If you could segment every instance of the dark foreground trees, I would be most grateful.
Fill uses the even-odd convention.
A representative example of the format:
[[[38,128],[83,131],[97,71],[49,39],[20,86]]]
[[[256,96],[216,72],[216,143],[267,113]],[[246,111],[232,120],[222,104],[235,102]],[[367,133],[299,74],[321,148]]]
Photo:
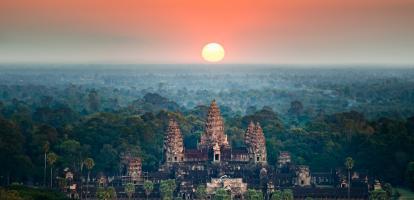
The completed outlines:
[[[413,190],[414,192],[414,161],[413,161],[409,163],[408,163],[406,171],[406,180],[412,191]]]

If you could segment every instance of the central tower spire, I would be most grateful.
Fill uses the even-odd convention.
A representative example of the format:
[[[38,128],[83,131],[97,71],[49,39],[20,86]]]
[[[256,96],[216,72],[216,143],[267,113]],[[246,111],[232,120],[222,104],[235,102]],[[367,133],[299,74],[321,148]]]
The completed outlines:
[[[201,137],[200,144],[200,146],[205,147],[212,147],[216,145],[227,147],[229,146],[227,139],[227,136],[224,131],[224,125],[222,117],[218,106],[217,105],[215,100],[213,100],[208,110],[207,119],[205,125],[205,131]]]

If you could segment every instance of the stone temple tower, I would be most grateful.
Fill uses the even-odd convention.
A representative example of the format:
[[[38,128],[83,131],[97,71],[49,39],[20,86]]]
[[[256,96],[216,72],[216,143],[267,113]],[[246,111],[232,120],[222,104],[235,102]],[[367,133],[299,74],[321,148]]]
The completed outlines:
[[[251,121],[246,131],[245,138],[244,137],[245,141],[245,143],[248,147],[251,143],[251,140],[255,133],[254,134],[255,127],[254,123]]]
[[[255,126],[253,123],[250,123],[245,135],[246,145],[248,146],[248,150],[250,157],[250,159],[256,163],[267,163],[267,159],[266,144],[264,134],[262,129],[259,123],[258,122]]]
[[[164,151],[165,159],[166,163],[174,163],[183,162],[184,160],[184,151],[183,140],[180,129],[178,124],[175,120],[171,119],[170,118],[168,129],[164,139]]]
[[[218,144],[218,146],[228,148],[229,146],[228,139],[227,141],[227,136],[224,131],[224,125],[222,117],[219,109],[215,101],[216,100],[213,100],[208,110],[207,121],[206,119],[205,127],[205,131],[202,135],[200,140],[199,147],[204,148],[211,148]]]

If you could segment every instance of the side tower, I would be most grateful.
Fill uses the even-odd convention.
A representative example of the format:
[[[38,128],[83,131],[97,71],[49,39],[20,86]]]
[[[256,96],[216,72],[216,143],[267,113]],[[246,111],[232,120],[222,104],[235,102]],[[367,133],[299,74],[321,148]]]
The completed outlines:
[[[137,157],[130,159],[128,165],[128,176],[130,176],[132,181],[135,183],[141,179],[142,175],[142,162],[141,158]]]
[[[246,131],[244,141],[245,139],[245,144],[248,146],[250,146],[252,138],[253,136],[254,138],[255,124],[251,121]]]
[[[213,100],[208,110],[207,121],[206,119],[205,127],[205,131],[201,136],[200,142],[199,144],[199,148],[206,148],[210,149],[216,145],[217,144],[218,146],[228,148],[229,146],[228,139],[227,141],[227,136],[224,132],[224,125],[222,117],[219,109],[217,105],[215,100]]]
[[[265,164],[267,163],[267,159],[266,144],[264,134],[262,129],[259,123],[258,122],[255,126],[252,122],[248,128],[246,132],[246,136],[245,137],[246,143],[250,157],[250,159],[256,163],[260,163]]]
[[[165,162],[168,164],[176,163],[185,161],[184,160],[184,151],[183,140],[180,129],[178,124],[175,120],[171,119],[170,119],[168,128],[167,133],[164,139],[164,150]]]

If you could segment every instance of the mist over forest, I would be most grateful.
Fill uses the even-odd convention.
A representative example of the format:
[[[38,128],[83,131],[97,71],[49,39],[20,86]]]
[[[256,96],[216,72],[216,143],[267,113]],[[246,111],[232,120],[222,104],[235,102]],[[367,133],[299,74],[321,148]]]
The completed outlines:
[[[232,114],[246,115],[246,109],[254,107],[258,109],[267,106],[271,107],[274,111],[282,114],[288,111],[291,102],[296,100],[301,101],[306,111],[314,114],[321,111],[331,113],[354,110],[363,113],[367,118],[374,119],[382,117],[405,118],[413,115],[414,109],[413,105],[414,69],[394,67],[397,69],[368,67],[364,66],[351,68],[330,66],[321,67],[315,66],[282,66],[260,65],[256,66],[244,65],[240,67],[232,65],[186,65],[182,66],[177,65],[57,65],[25,66],[5,65],[1,70],[0,83],[4,92],[3,99],[17,99],[25,101],[34,101],[40,97],[47,96],[54,97],[55,101],[68,103],[75,110],[82,111],[88,105],[75,105],[69,101],[71,97],[61,95],[70,89],[80,92],[99,91],[102,110],[112,109],[115,100],[118,107],[124,107],[148,93],[157,93],[175,102],[184,109],[190,109],[202,104],[207,104],[214,98]],[[11,92],[17,86],[23,90]],[[29,92],[23,89],[32,87]]]
[[[92,173],[119,174],[120,156],[127,151],[135,152],[143,158],[143,171],[155,171],[162,160],[162,147],[163,137],[170,117],[176,118],[183,132],[185,147],[194,148],[202,132],[208,105],[215,98],[224,118],[226,132],[233,147],[243,146],[243,136],[249,121],[256,121],[261,123],[266,138],[269,164],[275,164],[279,151],[290,151],[296,163],[309,165],[313,171],[329,170],[342,166],[345,158],[351,156],[355,161],[355,168],[365,171],[372,176],[395,185],[409,185],[412,180],[407,176],[408,164],[414,160],[414,68],[326,67],[254,66],[244,65],[240,67],[213,65],[189,66],[159,65],[29,65],[2,65],[0,69],[0,140],[4,145],[0,145],[1,175],[0,183],[23,182],[37,185],[43,181],[43,151],[44,141],[48,142],[50,150],[60,156],[56,166],[56,172],[70,165],[77,173],[84,158],[93,157],[97,163]]]

